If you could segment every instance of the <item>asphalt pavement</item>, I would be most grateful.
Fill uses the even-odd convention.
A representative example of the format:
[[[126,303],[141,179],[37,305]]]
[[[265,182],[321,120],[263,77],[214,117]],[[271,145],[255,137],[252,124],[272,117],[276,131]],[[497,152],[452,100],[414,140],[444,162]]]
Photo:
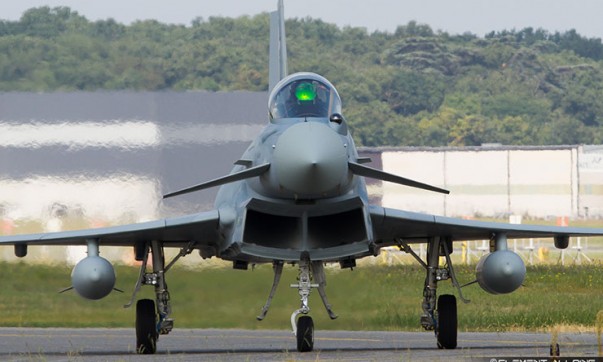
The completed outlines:
[[[300,353],[296,351],[295,339],[290,331],[193,329],[176,329],[169,335],[160,337],[156,354],[151,356],[135,355],[135,329],[78,329],[56,328],[0,328],[0,360],[5,361],[250,361],[461,361],[486,361],[515,358],[534,359],[549,357],[551,336],[543,333],[460,333],[457,350],[438,350],[433,333],[425,332],[333,331],[317,331],[315,337],[315,348],[313,352]],[[593,358],[598,354],[597,336],[593,333],[561,333],[558,339],[562,356]]]

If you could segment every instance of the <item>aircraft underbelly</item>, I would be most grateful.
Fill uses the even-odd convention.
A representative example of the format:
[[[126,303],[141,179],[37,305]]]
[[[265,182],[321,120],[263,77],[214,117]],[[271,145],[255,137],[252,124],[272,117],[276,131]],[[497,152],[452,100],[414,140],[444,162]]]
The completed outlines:
[[[357,242],[335,247],[315,249],[307,251],[308,258],[313,261],[333,261],[333,262],[352,257],[356,258],[371,255],[368,242]],[[243,243],[240,248],[240,254],[251,257],[244,259],[263,261],[281,260],[284,261],[299,261],[302,257],[303,253],[299,250],[291,249],[284,249],[265,247],[253,244]]]
[[[273,260],[300,260],[302,254],[308,255],[311,260],[337,260],[352,256],[368,255],[369,249],[369,239],[370,221],[363,205],[357,200],[349,200],[334,207],[324,206],[301,206],[297,208],[297,212],[291,212],[291,208],[287,208],[287,212],[282,212],[278,206],[268,207],[268,205],[255,202],[250,203],[247,207],[240,248],[240,252],[251,256]]]

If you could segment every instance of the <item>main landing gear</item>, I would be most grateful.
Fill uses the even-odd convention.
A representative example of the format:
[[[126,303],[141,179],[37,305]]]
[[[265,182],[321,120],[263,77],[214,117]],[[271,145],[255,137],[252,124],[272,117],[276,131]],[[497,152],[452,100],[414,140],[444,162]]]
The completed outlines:
[[[154,286],[156,298],[155,301],[148,299],[142,299],[137,301],[136,306],[136,352],[139,354],[154,354],[156,351],[157,340],[160,335],[169,334],[173,328],[174,320],[170,317],[171,313],[170,297],[165,279],[165,275],[174,263],[181,257],[189,254],[192,252],[194,244],[192,243],[181,249],[180,253],[166,266],[163,249],[163,244],[158,241],[137,245],[135,248],[136,260],[142,261],[139,277],[132,296],[130,302],[123,307],[129,308],[133,303],[138,292],[142,285],[150,285]],[[147,272],[147,264],[150,252],[152,256],[152,272]]]
[[[421,324],[425,330],[433,330],[436,336],[438,349],[455,349],[457,346],[457,308],[456,297],[453,295],[442,295],[437,298],[437,283],[444,280],[451,279],[453,286],[457,288],[460,299],[466,303],[470,302],[464,298],[454,272],[450,258],[450,253],[452,249],[452,241],[438,238],[431,238],[428,242],[427,264],[403,241],[399,241],[398,245],[401,250],[410,254],[425,268],[427,273],[424,287],[422,309]],[[444,256],[446,260],[444,267],[439,267],[439,260],[440,256]]]
[[[291,316],[291,322],[293,333],[296,337],[298,352],[305,352],[312,351],[314,347],[314,323],[312,318],[307,315],[310,310],[308,303],[308,298],[312,288],[316,288],[331,319],[335,319],[338,317],[333,311],[327,299],[325,290],[326,280],[322,262],[310,262],[309,258],[302,258],[299,263],[299,268],[298,283],[289,285],[293,288],[297,288],[300,296],[301,302],[300,308],[293,312]],[[263,320],[267,313],[281,276],[283,267],[283,263],[279,261],[274,263],[274,269],[275,275],[271,291],[262,312],[256,319]],[[312,283],[313,278],[316,283]]]

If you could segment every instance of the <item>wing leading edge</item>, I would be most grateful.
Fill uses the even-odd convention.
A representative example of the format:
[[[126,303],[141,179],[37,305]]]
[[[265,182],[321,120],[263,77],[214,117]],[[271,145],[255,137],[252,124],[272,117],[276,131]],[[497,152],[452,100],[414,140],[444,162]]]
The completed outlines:
[[[180,247],[196,240],[196,246],[205,246],[216,245],[219,241],[219,214],[217,210],[179,217],[162,219],[148,222],[103,228],[47,233],[4,236],[0,237],[0,245],[13,245],[17,244],[40,245],[86,245],[86,240],[97,239],[101,245],[118,246],[132,246],[139,242],[145,242],[155,240],[163,241],[166,247]]]
[[[467,240],[487,240],[496,234],[505,234],[509,239],[538,238],[548,237],[555,238],[564,238],[572,236],[603,236],[603,228],[581,228],[534,225],[521,225],[460,219],[427,214],[416,213],[395,209],[373,206],[370,211],[376,239],[385,245],[394,245],[396,239],[421,242],[433,237],[446,237],[454,241]]]

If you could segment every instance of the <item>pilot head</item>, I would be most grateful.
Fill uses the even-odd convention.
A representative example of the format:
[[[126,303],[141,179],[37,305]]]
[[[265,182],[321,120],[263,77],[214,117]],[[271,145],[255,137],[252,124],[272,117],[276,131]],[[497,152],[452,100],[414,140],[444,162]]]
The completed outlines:
[[[289,89],[288,96],[285,102],[286,104],[286,112],[289,117],[324,117],[326,112],[328,111],[328,91],[325,86],[315,81],[305,80],[299,80],[301,81],[294,82],[288,87]]]
[[[275,89],[271,95],[269,103],[270,114],[272,119],[289,118],[314,117],[329,117],[332,113],[341,112],[341,102],[337,93],[333,86],[325,79],[317,75],[309,73],[301,73],[290,78],[285,78]]]

